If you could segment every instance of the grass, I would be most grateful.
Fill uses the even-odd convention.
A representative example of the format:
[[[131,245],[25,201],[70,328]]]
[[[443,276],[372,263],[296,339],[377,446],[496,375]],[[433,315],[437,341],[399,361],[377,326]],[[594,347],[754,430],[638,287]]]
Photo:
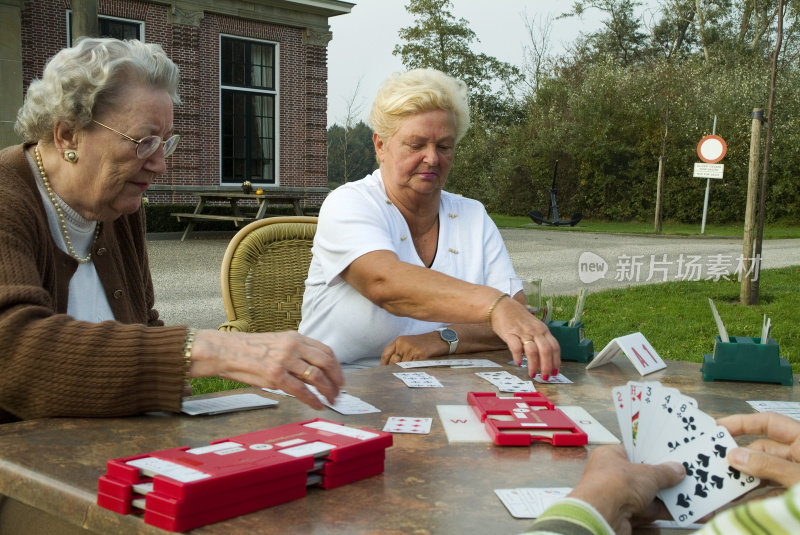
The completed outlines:
[[[575,227],[554,227],[535,224],[528,216],[511,216],[499,214],[490,214],[491,218],[499,228],[529,228],[549,230],[608,233],[643,234],[655,235],[653,223],[629,222],[622,222],[582,221]],[[706,225],[705,232],[701,234],[701,225],[665,222],[662,226],[662,235],[697,236],[728,237],[743,237],[743,224]],[[783,223],[765,224],[764,233],[764,239],[785,239],[800,238],[800,226]]]
[[[694,362],[702,362],[704,354],[713,352],[714,338],[718,333],[707,299],[713,300],[730,336],[760,337],[763,314],[771,319],[772,329],[770,335],[779,345],[780,356],[790,362],[795,373],[800,373],[800,308],[797,304],[797,290],[800,283],[800,265],[781,269],[761,270],[759,305],[745,306],[739,303],[740,283],[736,281],[682,281],[602,291],[588,295],[582,317],[586,337],[592,339],[595,351],[600,351],[612,338],[640,331],[664,359]],[[568,320],[574,312],[576,296],[554,296],[553,301],[553,320]]]

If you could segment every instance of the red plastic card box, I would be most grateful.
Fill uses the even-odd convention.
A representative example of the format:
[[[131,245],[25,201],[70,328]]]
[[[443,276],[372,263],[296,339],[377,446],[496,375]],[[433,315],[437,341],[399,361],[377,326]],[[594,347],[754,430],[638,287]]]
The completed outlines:
[[[313,419],[213,441],[209,445],[195,448],[184,447],[156,451],[148,454],[109,460],[107,464],[107,474],[98,479],[98,505],[122,514],[144,510],[144,522],[166,529],[181,531],[305,496],[307,485],[315,484],[328,489],[382,473],[384,468],[385,449],[392,445],[392,435],[386,432],[355,428],[322,419]]]
[[[505,446],[513,445],[526,446],[537,441],[548,442],[555,446],[579,446],[588,444],[588,438],[585,432],[562,412],[558,409],[541,393],[516,393],[512,396],[498,397],[496,393],[482,392],[470,392],[467,397],[469,404],[482,422],[495,444]]]

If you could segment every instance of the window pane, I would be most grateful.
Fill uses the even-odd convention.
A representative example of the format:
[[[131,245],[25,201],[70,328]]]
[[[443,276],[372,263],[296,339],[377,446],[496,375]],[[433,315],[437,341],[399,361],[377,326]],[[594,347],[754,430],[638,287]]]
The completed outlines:
[[[275,184],[275,96],[231,90],[223,90],[222,103],[222,131],[221,150],[223,181],[232,182],[240,182],[246,179],[254,183]]]
[[[221,83],[225,85],[263,89],[274,89],[275,51],[274,45],[252,42],[230,38],[223,38],[221,44]]]
[[[101,37],[110,37],[123,40],[126,39],[135,39],[140,40],[140,25],[136,23],[100,17],[98,20],[99,24],[99,32]]]

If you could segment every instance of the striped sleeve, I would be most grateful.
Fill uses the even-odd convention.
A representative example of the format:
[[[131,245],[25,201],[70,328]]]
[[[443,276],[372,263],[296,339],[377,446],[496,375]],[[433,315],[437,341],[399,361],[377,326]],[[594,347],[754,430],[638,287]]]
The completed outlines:
[[[587,503],[574,498],[564,498],[548,508],[523,535],[614,535],[613,530],[603,517],[592,507]]]
[[[733,535],[737,534],[760,535],[790,535],[800,533],[800,482],[781,495],[763,500],[754,500],[716,515],[699,531],[697,535]]]

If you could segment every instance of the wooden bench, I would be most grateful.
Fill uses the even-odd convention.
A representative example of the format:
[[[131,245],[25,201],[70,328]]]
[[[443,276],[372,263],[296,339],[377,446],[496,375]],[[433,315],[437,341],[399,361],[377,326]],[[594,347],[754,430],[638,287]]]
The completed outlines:
[[[178,222],[186,221],[187,225],[182,236],[181,241],[184,241],[187,236],[191,231],[197,221],[232,221],[237,229],[241,224],[245,224],[257,220],[253,217],[228,215],[221,215],[197,213],[170,213],[171,216],[176,217]]]

